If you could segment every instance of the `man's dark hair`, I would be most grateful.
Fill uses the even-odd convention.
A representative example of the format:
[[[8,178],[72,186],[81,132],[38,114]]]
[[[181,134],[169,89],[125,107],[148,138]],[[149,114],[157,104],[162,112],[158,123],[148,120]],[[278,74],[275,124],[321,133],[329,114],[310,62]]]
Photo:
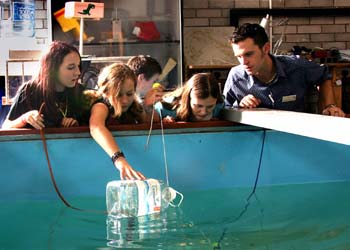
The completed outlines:
[[[231,42],[236,44],[239,42],[243,41],[248,38],[249,38],[253,39],[255,44],[260,48],[262,48],[268,41],[268,36],[264,28],[258,24],[255,24],[245,23],[236,30],[233,34],[231,40]]]
[[[129,60],[127,64],[134,72],[136,76],[141,75],[139,74],[144,74],[146,80],[149,80],[153,75],[162,73],[162,69],[160,65],[157,60],[149,56],[141,55],[137,56],[135,56],[129,59]]]

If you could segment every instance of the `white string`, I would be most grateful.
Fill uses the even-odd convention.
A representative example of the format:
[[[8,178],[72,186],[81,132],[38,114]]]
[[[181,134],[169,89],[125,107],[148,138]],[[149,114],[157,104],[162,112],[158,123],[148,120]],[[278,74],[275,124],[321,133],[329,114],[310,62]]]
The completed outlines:
[[[165,168],[166,182],[167,186],[169,186],[168,166],[167,161],[166,151],[165,142],[164,131],[162,117],[161,112],[160,110],[160,115],[161,133],[162,137],[163,155]],[[153,127],[154,115],[155,109],[154,111],[154,106],[153,104],[152,111],[151,122],[149,131],[146,142],[145,146],[145,150],[148,148]]]
[[[145,146],[145,150],[147,150],[149,144],[150,138],[152,131],[153,127],[154,113],[155,111],[153,107],[152,109],[152,113],[150,127],[146,142]]]
[[[169,186],[168,169],[167,161],[166,150],[165,144],[163,124],[161,110],[160,112],[160,119],[161,129],[162,139],[163,149],[163,153],[165,168],[166,180],[167,186]]]

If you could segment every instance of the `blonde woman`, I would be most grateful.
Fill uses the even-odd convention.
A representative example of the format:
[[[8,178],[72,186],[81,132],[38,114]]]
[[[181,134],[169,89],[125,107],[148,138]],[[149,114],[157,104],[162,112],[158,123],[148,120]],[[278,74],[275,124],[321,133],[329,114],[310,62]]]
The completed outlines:
[[[131,167],[127,161],[121,149],[116,142],[110,131],[106,126],[114,124],[134,124],[141,123],[145,120],[146,116],[141,104],[138,101],[135,93],[136,89],[136,78],[134,73],[127,65],[119,63],[115,63],[104,68],[101,72],[98,79],[98,91],[94,92],[90,91],[86,93],[91,98],[92,102],[91,113],[89,122],[90,132],[95,141],[99,144],[110,157],[114,165],[120,172],[120,179],[145,179],[144,175]]]

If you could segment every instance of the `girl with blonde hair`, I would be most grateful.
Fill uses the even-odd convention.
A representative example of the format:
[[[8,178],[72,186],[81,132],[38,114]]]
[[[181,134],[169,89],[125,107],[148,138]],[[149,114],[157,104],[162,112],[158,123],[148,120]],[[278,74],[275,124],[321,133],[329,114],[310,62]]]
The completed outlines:
[[[104,68],[101,72],[98,79],[98,91],[88,91],[86,94],[92,103],[89,124],[91,135],[94,139],[104,150],[111,158],[112,161],[115,166],[120,172],[120,179],[144,179],[143,174],[135,170],[130,166],[107,126],[107,125],[122,124],[137,124],[145,121],[146,115],[141,104],[137,102],[137,97],[135,93],[136,89],[136,78],[134,73],[127,65],[120,63],[114,63]]]

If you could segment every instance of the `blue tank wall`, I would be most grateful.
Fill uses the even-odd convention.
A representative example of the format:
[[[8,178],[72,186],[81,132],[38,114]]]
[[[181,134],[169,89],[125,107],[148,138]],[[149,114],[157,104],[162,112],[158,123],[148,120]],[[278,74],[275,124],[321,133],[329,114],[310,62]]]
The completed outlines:
[[[255,180],[264,134],[263,130],[254,129],[250,130],[227,127],[215,129],[208,131],[177,129],[166,131],[165,143],[170,185],[180,191],[253,186]],[[265,141],[258,185],[270,185],[294,183],[338,181],[343,180],[350,180],[350,170],[348,166],[350,161],[349,146],[327,142],[275,131],[266,131]],[[47,135],[47,142],[51,161],[57,183],[62,193],[66,196],[104,196],[107,182],[112,180],[119,179],[119,172],[115,169],[107,155],[90,137],[88,133],[79,133],[71,135],[53,134]],[[0,197],[4,199],[14,198],[19,199],[57,197],[50,178],[42,143],[39,135],[24,135],[22,136],[0,136],[0,145],[1,172],[0,179]],[[114,132],[117,141],[124,152],[130,164],[148,177],[165,180],[165,167],[163,153],[162,137],[157,130],[151,137],[149,145],[146,150],[147,131],[133,131],[131,132]]]

